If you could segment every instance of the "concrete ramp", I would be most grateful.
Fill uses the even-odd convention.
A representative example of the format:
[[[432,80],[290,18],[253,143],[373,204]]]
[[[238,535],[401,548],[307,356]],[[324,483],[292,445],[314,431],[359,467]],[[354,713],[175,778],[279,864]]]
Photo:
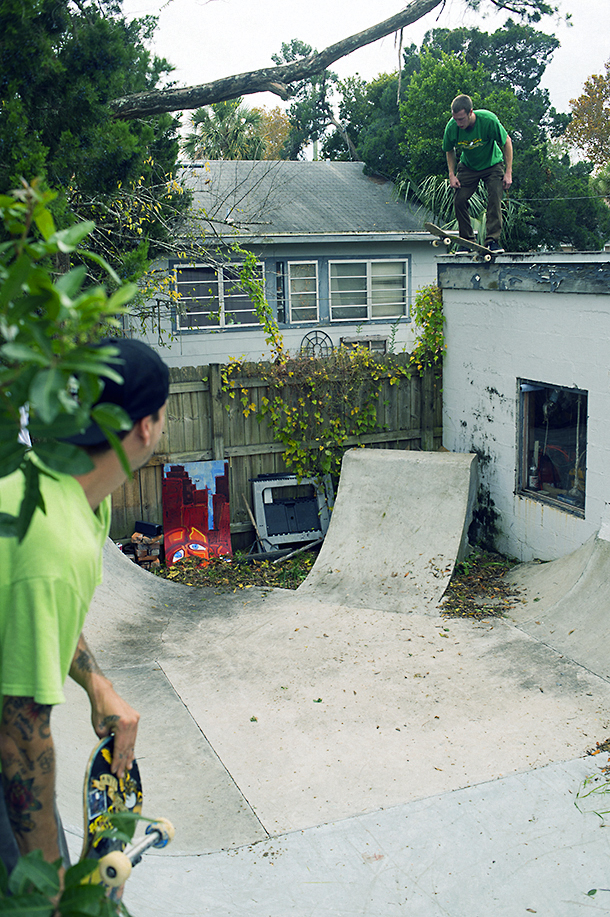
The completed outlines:
[[[596,534],[570,555],[551,562],[522,564],[513,571],[511,578],[522,594],[522,601],[510,613],[511,619],[523,630],[537,640],[550,646],[603,677],[610,678],[610,542]]]
[[[329,529],[320,553],[308,578],[298,589],[298,595],[357,607],[408,612],[434,611],[445,591],[455,564],[461,557],[467,542],[466,536],[476,492],[476,456],[472,454],[366,449],[351,449],[343,458],[339,487]]]

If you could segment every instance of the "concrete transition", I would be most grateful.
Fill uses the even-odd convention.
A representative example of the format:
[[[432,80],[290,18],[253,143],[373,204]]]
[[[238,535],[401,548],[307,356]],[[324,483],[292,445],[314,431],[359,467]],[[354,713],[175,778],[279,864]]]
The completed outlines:
[[[360,917],[471,917],[535,913],[564,917],[609,907],[608,839],[593,811],[581,812],[573,805],[580,783],[608,762],[608,755],[585,756],[610,730],[607,605],[608,542],[595,538],[572,557],[546,565],[524,565],[514,574],[524,599],[510,618],[476,621],[444,617],[437,606],[463,541],[472,492],[474,457],[356,449],[346,456],[333,522],[310,580],[296,592],[243,588],[232,594],[173,585],[138,568],[109,542],[104,556],[105,580],[95,597],[85,630],[99,661],[118,689],[142,714],[137,748],[148,816],[168,816],[177,826],[176,840],[166,850],[149,854],[127,883],[125,901],[133,917],[168,914],[225,917]],[[78,855],[82,830],[81,778],[93,740],[84,693],[69,683],[66,702],[53,713],[58,757],[58,798],[74,854]]]
[[[610,533],[603,529],[600,533],[591,537],[583,546],[566,557],[547,563],[527,563],[516,567],[511,579],[524,593],[524,600],[510,615],[511,619],[538,641],[546,643],[582,665],[610,680]]]

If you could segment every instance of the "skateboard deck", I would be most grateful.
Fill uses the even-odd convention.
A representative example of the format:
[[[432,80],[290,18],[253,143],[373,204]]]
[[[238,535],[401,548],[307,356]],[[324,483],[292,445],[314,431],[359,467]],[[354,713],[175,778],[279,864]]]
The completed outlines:
[[[120,900],[124,883],[131,873],[132,866],[140,862],[143,853],[151,847],[164,847],[174,838],[174,828],[167,819],[159,819],[147,825],[145,837],[128,847],[125,841],[103,834],[106,830],[112,827],[111,816],[126,813],[141,815],[143,797],[141,779],[135,758],[130,769],[121,780],[111,773],[111,767],[114,737],[110,736],[101,741],[93,750],[86,769],[83,796],[84,818],[85,827],[81,859],[98,860],[94,870],[86,877],[85,882],[104,886],[111,900]]]
[[[84,838],[81,859],[94,859],[99,861],[116,851],[123,852],[126,847],[126,842],[112,837],[104,836],[103,832],[112,827],[110,817],[115,814],[124,813],[140,814],[142,809],[142,788],[138,766],[135,759],[130,770],[120,779],[111,773],[114,736],[109,736],[101,741],[93,750],[88,763],[85,776],[83,796],[84,820]],[[100,863],[86,879],[90,884],[102,884],[112,888],[111,897],[119,897],[119,890],[106,882],[100,871]]]
[[[482,245],[473,241],[464,239],[457,234],[443,229],[427,221],[424,225],[425,230],[438,237],[432,243],[434,247],[444,243],[448,248],[456,244],[464,246],[473,252],[475,260],[482,260],[486,262],[490,262],[494,260],[498,252],[494,252]]]

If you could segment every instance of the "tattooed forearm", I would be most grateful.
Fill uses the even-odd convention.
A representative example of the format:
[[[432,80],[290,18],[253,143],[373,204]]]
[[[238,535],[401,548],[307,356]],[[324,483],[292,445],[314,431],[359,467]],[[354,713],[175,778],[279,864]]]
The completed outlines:
[[[36,737],[45,740],[50,738],[50,720],[51,706],[38,704],[30,697],[7,697],[4,702],[2,716],[2,725],[17,731],[24,742],[29,742]]]
[[[0,757],[2,761],[2,784],[8,813],[16,840],[22,854],[37,848],[41,849],[46,859],[52,861],[58,857],[57,828],[54,813],[55,769],[55,755],[50,725],[51,706],[36,703],[33,698],[4,697],[0,724]]]
[[[72,665],[77,672],[86,673],[91,673],[93,672],[101,674],[99,667],[89,651],[81,650],[77,652],[74,657]]]
[[[33,813],[38,812],[43,808],[39,797],[41,788],[36,785],[34,778],[25,779],[17,772],[6,778],[3,772],[3,785],[7,809],[13,832],[17,840],[36,829],[36,821]]]

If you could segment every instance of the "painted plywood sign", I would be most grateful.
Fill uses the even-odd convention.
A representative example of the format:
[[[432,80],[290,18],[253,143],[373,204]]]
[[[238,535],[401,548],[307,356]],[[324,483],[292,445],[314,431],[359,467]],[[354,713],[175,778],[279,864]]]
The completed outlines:
[[[220,461],[196,462],[165,465],[163,470],[162,493],[164,540],[166,562],[168,566],[189,557],[199,558],[203,564],[210,558],[231,554],[229,493],[228,480],[228,462]]]

